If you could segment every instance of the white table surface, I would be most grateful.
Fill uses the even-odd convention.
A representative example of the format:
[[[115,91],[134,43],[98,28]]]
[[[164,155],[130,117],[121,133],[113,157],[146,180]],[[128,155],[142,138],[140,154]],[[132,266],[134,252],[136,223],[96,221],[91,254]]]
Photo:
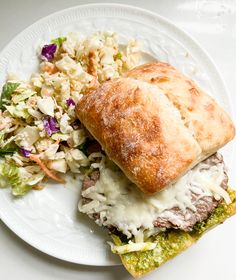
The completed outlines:
[[[233,105],[236,109],[236,96],[235,92],[236,70],[236,1],[232,0],[181,0],[142,0],[136,1],[132,0],[120,1],[114,1],[120,3],[134,5],[148,9],[166,17],[195,37],[200,44],[205,48],[213,59],[226,83],[228,89],[231,94]],[[131,278],[122,267],[92,267],[73,264],[58,260],[36,250],[21,240],[14,234],[0,221],[0,280],[11,280],[20,279],[29,280],[79,279],[104,279],[125,280]],[[226,222],[223,227],[216,228],[214,233],[208,233],[200,242],[178,257],[174,261],[178,263],[178,271],[170,270],[171,262],[145,278],[162,280],[167,278],[173,280],[198,279],[205,280],[203,270],[214,270],[214,280],[236,280],[236,274],[234,254],[230,254],[227,267],[221,267],[221,258],[228,258],[228,253],[223,256],[218,255],[218,248],[227,248],[224,252],[230,252],[230,246],[235,243],[236,217],[232,217],[230,222]],[[0,50],[19,32],[37,20],[55,11],[80,4],[95,3],[100,1],[62,0],[37,0],[0,0]],[[227,230],[228,236],[227,240],[222,240],[216,244],[211,241],[212,234],[218,234],[219,238],[222,231]],[[236,187],[236,172],[231,169],[230,176],[231,185]],[[184,268],[189,265],[195,268],[190,274],[183,273]],[[208,255],[209,263],[204,263],[201,259],[201,254]],[[203,245],[207,243],[211,250],[205,251]]]

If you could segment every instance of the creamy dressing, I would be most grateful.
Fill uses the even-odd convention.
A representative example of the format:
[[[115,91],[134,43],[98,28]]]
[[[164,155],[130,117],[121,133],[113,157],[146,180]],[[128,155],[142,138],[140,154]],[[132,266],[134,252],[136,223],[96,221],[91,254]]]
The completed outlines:
[[[80,211],[87,214],[92,217],[93,214],[99,213],[100,217],[96,221],[99,225],[108,226],[113,225],[129,238],[133,235],[136,236],[140,235],[140,229],[145,230],[152,231],[154,228],[153,222],[160,216],[171,215],[171,219],[175,218],[173,213],[167,210],[177,207],[184,212],[188,209],[196,211],[194,204],[191,199],[191,194],[196,193],[202,197],[207,196],[214,196],[217,200],[224,198],[227,203],[231,202],[228,194],[220,185],[224,178],[224,166],[222,163],[212,166],[202,163],[198,164],[198,165],[183,176],[176,182],[157,194],[150,196],[143,193],[132,183],[127,178],[121,171],[112,167],[102,166],[100,169],[100,178],[95,185],[82,192],[83,197],[92,199],[92,201],[83,205],[80,201],[79,208]]]

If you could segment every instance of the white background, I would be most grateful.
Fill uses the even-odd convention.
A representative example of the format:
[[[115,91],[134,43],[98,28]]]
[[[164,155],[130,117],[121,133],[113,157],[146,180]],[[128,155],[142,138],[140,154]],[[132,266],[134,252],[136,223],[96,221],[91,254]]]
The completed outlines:
[[[202,47],[206,49],[213,59],[226,83],[232,99],[232,106],[236,106],[235,82],[236,76],[236,1],[224,0],[213,1],[199,0],[146,0],[136,1],[132,0],[120,1],[115,2],[139,6],[155,12],[169,19],[195,37]],[[48,256],[29,246],[16,236],[0,221],[0,279],[13,280],[18,279],[31,280],[90,279],[120,279],[125,280],[131,278],[122,267],[102,268],[83,266],[67,263]],[[236,216],[228,222],[209,233],[197,244],[171,262],[161,268],[156,272],[144,278],[163,280],[168,278],[174,280],[197,279],[236,280],[235,260],[232,246],[235,250]],[[95,3],[99,1],[53,0],[0,0],[0,50],[16,35],[26,27],[42,17],[58,10],[80,4]],[[236,187],[236,173],[233,166],[230,171],[231,185]],[[221,233],[227,231],[228,237],[225,241],[220,239]],[[179,270],[173,271],[171,266],[174,261]],[[191,272],[184,271],[186,266],[193,268]],[[220,237],[219,242],[215,244],[216,236]],[[219,251],[224,251],[225,255],[218,255]],[[227,259],[222,267],[222,259]],[[208,251],[204,250],[207,243]],[[209,279],[206,275],[213,275]],[[214,234],[214,243],[211,238]]]

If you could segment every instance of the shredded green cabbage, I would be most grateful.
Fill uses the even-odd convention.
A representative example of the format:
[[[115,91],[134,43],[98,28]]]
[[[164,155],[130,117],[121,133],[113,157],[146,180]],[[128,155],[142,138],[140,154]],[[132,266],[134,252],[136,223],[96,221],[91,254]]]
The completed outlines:
[[[4,163],[3,162],[0,166],[0,187],[3,188],[7,187],[10,185],[12,189],[12,194],[16,196],[21,196],[25,194],[30,190],[31,190],[33,186],[32,186],[25,184],[20,175],[18,167],[12,164]]]
[[[10,99],[12,94],[17,88],[20,84],[21,83],[17,83],[7,82],[3,87],[0,99],[0,109],[5,110],[4,105],[6,102],[6,101]]]
[[[18,103],[20,104],[15,105],[11,105],[7,106],[5,104],[5,107],[7,110],[13,117],[26,119],[30,116],[27,109],[25,108],[25,104],[22,102]]]
[[[19,94],[14,94],[13,98],[12,99],[15,104],[19,104],[18,103],[25,100],[34,95],[36,94],[34,93],[37,93],[32,90],[25,90],[25,91]]]

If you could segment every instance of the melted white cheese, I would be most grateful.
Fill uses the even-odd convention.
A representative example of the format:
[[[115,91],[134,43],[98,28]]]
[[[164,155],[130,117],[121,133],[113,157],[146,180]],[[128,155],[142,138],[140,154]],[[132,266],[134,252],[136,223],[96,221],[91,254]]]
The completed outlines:
[[[162,214],[167,215],[163,211],[177,207],[183,211],[188,208],[195,211],[196,209],[191,199],[191,193],[195,193],[201,196],[213,196],[218,200],[223,197],[227,203],[231,203],[228,193],[220,187],[221,183],[224,178],[224,164],[218,164],[212,167],[204,163],[200,163],[194,168],[176,182],[157,194],[150,196],[143,193],[132,183],[127,178],[121,171],[103,166],[100,170],[100,178],[95,185],[82,192],[82,196],[93,200],[85,205],[79,204],[79,210],[91,216],[96,213],[100,213],[100,218],[95,221],[100,225],[108,226],[112,225],[125,234],[129,239],[132,235],[137,236],[141,233],[139,229],[152,231],[154,227],[153,222],[156,218]],[[167,212],[168,214],[173,216],[173,213]]]
[[[128,244],[123,245],[119,246],[115,246],[113,243],[109,242],[108,243],[111,247],[112,252],[120,255],[123,254],[125,254],[131,252],[140,251],[144,251],[153,250],[157,245],[157,243],[145,242],[135,243],[131,241],[129,241]]]

